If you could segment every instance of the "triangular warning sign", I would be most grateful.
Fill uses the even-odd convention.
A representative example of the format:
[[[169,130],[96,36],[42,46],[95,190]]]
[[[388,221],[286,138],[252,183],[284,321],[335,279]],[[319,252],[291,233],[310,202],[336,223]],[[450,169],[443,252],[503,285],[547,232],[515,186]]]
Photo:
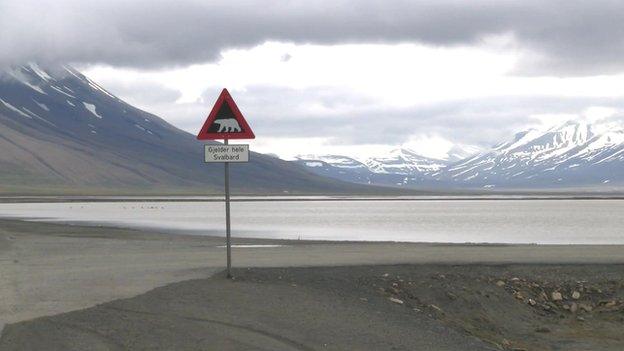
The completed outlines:
[[[214,106],[197,136],[197,140],[211,140],[234,139],[255,139],[255,136],[227,89],[223,89]]]

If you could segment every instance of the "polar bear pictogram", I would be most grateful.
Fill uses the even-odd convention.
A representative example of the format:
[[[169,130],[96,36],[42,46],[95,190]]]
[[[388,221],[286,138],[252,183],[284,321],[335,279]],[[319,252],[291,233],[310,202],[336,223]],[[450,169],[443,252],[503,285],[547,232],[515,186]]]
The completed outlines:
[[[212,122],[219,125],[218,133],[225,132],[241,132],[241,128],[237,120],[233,118],[230,118],[226,119],[217,119]]]

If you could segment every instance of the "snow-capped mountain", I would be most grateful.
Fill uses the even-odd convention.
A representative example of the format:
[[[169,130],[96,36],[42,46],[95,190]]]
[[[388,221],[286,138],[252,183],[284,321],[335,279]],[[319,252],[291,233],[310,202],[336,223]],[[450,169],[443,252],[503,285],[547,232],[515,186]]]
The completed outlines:
[[[585,186],[604,184],[622,184],[624,180],[624,127],[617,124],[590,125],[582,122],[571,121],[544,131],[533,129],[517,134],[513,140],[501,144],[488,151],[451,165],[443,171],[443,179],[462,186],[499,187],[528,187],[532,188]]]
[[[323,176],[342,180],[355,183],[371,184],[372,173],[365,164],[347,156],[333,155],[298,155],[295,162],[305,167],[313,173]]]
[[[373,157],[360,161],[348,156],[326,155],[301,155],[296,157],[296,162],[308,168],[311,172],[321,175],[351,182],[369,184],[399,186],[407,186],[420,185],[429,179],[431,175],[437,172],[446,165],[446,161],[423,157],[408,149],[394,149],[386,155],[379,157]]]
[[[383,157],[369,158],[364,163],[372,172],[377,173],[409,175],[421,175],[433,173],[445,166],[445,161],[434,159],[421,156],[410,150],[402,148],[392,150],[389,154]]]
[[[70,66],[56,65],[40,65],[31,63],[9,68],[0,68],[0,192],[91,192],[142,191],[163,192],[175,189],[221,192],[223,179],[221,164],[203,164],[203,146],[193,135],[178,129],[158,117],[127,104]],[[300,167],[273,157],[253,153],[249,163],[236,165],[231,177],[233,187],[245,192],[343,192],[363,188],[314,175]]]
[[[307,156],[297,161],[315,173],[347,181],[361,183],[426,188],[481,188],[489,189],[522,188],[530,189],[592,187],[624,187],[624,125],[616,123],[589,124],[581,122],[572,121],[544,130],[532,129],[516,134],[512,140],[500,144],[489,150],[476,153],[478,149],[470,147],[459,147],[449,152],[449,160],[466,155],[471,156],[455,162],[427,158],[405,149],[396,149],[386,156],[365,159],[361,162],[346,156]]]

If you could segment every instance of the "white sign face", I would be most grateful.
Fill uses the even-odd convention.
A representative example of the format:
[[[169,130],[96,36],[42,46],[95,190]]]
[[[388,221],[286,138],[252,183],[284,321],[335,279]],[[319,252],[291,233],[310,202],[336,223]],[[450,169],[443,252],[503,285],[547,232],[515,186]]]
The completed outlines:
[[[249,162],[249,145],[205,145],[205,163],[231,162]]]

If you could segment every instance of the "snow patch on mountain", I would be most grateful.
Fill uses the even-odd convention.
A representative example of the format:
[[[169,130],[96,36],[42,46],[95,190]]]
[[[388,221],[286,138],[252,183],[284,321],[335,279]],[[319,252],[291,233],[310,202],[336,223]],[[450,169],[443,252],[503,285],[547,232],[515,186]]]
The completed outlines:
[[[33,100],[41,109],[47,111],[45,112],[50,112],[50,110],[48,106],[35,100],[34,98]]]
[[[323,162],[313,161],[306,161],[305,164],[308,167],[323,167]]]
[[[83,103],[83,104],[88,111],[95,116],[100,119],[101,119],[104,117],[99,114],[98,114],[96,110],[96,105],[84,102]]]
[[[28,68],[30,68],[37,76],[45,81],[49,81],[54,80],[49,74],[39,67],[39,65],[31,62],[27,64]]]
[[[0,99],[0,103],[10,110],[15,112],[21,116],[31,119],[33,118],[27,114],[23,111],[19,109],[11,104],[7,102],[2,99]]]
[[[48,95],[40,86],[33,82],[31,82],[30,76],[23,71],[28,69],[23,66],[19,67],[5,70],[5,73],[12,77],[15,81],[25,85],[30,88],[41,94]]]
[[[49,86],[54,90],[64,95],[73,99],[77,99],[76,98],[75,96],[70,94],[63,91],[59,88],[53,85]]]
[[[361,169],[366,167],[364,164],[351,157],[339,155],[317,155],[310,154],[306,155],[299,155],[295,157],[297,160],[308,161],[312,161],[315,165],[310,167],[318,167],[319,162],[328,164],[334,167],[342,168],[346,168],[350,169],[357,168]]]

